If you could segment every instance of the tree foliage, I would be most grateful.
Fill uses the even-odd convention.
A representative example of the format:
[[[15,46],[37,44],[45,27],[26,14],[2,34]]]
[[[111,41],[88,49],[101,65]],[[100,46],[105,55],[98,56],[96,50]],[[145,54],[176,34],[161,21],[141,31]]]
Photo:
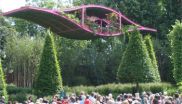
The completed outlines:
[[[9,35],[14,33],[14,29],[10,28],[11,27],[9,23],[5,21],[5,18],[1,16],[0,17],[0,57],[3,61],[5,57],[5,53],[4,49],[6,42],[6,37],[9,36]]]
[[[152,0],[154,1],[146,0],[98,0],[100,1],[94,0],[75,0],[77,5],[86,4],[95,4],[104,5],[112,8],[119,11],[125,15],[130,19],[144,26],[152,27],[153,28],[157,29],[157,33],[151,33],[152,36],[155,41],[154,46],[156,52],[156,56],[158,60],[159,71],[161,74],[161,80],[164,81],[174,82],[172,75],[172,66],[169,55],[170,55],[169,50],[169,43],[167,40],[167,35],[168,31],[171,27],[171,23],[177,18],[175,17],[181,18],[182,16],[180,16],[182,12],[175,12],[178,11],[182,11],[179,9],[175,9],[177,8],[181,8],[180,3],[181,5],[181,0]],[[147,32],[142,32],[143,35],[143,33],[145,34]],[[128,44],[123,44],[126,45]]]
[[[154,75],[156,79],[156,81],[160,82],[161,81],[160,76],[158,69],[157,61],[156,58],[154,50],[152,40],[151,42],[151,37],[152,36],[149,35],[145,36],[144,41],[145,45],[146,45],[149,56],[151,60],[151,62],[153,66],[155,74]]]
[[[63,79],[63,83],[70,86],[83,84],[86,85],[95,85],[116,82],[117,68],[119,65],[124,51],[128,44],[128,40],[126,35],[122,36],[107,38],[93,40],[87,41],[80,41],[63,38],[61,37],[55,38],[58,50],[58,58],[62,69]],[[170,49],[169,47],[170,43],[167,39],[168,30],[172,28],[171,25],[177,19],[181,20],[182,15],[181,8],[181,0],[119,0],[75,0],[73,5],[94,4],[104,5],[119,11],[125,15],[132,20],[144,26],[151,27],[157,29],[158,33],[151,33],[152,39],[154,43],[154,48],[162,81],[173,82],[173,75],[172,71],[173,67],[170,58]],[[38,39],[34,37],[44,36],[45,29],[33,23],[27,22],[28,21],[12,18],[6,18],[6,22],[4,18],[0,18],[0,44],[2,60],[4,69],[6,73],[7,78],[7,82],[14,83],[19,86],[30,86],[29,82],[35,74],[36,67],[38,66],[40,53],[42,50],[42,41],[45,38],[41,38],[37,44],[33,49],[32,47],[34,43]],[[60,0],[26,0],[28,5],[39,7],[59,9],[65,8],[64,5],[67,4]],[[17,34],[17,42],[13,41],[6,41],[7,34]],[[22,40],[28,35],[29,35],[27,42]],[[3,46],[6,46],[5,42],[9,44],[8,49]],[[12,69],[14,73],[9,73]],[[12,33],[10,30],[16,31]],[[145,31],[141,33],[145,35]],[[24,82],[28,80],[28,84]],[[30,41],[33,36],[33,41]],[[35,50],[32,53],[32,49]],[[27,61],[23,61],[24,58]]]
[[[2,68],[1,62],[1,58],[0,61],[0,96],[4,96],[6,101],[8,101],[8,97],[6,89],[6,84],[5,79],[4,72]]]
[[[142,38],[141,34],[137,31],[134,32],[132,32],[128,45],[128,46],[122,58],[122,60],[118,69],[117,77],[120,83],[121,82],[127,83],[129,82],[133,82],[137,83],[142,82],[157,82],[154,70],[152,65],[151,60],[149,56],[147,51],[146,46],[143,41]]]
[[[171,41],[172,53],[172,58],[174,67],[173,71],[173,75],[175,79],[175,80],[177,83],[182,81],[182,73],[181,75],[182,71],[182,23],[180,21],[176,21],[175,25],[173,26],[173,30],[169,33],[169,37]]]
[[[7,83],[11,83],[13,82],[16,86],[20,87],[31,87],[32,85],[36,70],[38,69],[38,65],[40,61],[40,57],[42,52],[44,42],[42,37],[40,36],[35,37],[25,36],[27,35],[20,36],[15,30],[14,33],[8,36],[7,35],[5,47],[4,49],[6,56],[3,63],[6,70],[7,82]]]
[[[117,68],[121,59],[117,57],[121,57],[122,53],[118,51],[122,50],[122,42],[118,39],[120,38],[99,39],[87,41],[88,40],[77,40],[67,39],[60,37],[56,37],[56,42],[58,49],[58,53],[59,59],[61,59],[60,63],[62,67],[62,69],[63,83],[70,86],[83,84],[86,85],[96,85],[115,82],[114,81],[116,80],[116,76]]]
[[[48,32],[48,34],[45,40],[45,42],[43,52],[41,58],[39,69],[36,76],[34,90],[36,95],[40,96],[44,96],[53,95],[59,91],[62,90],[62,80],[60,70],[61,70],[59,64],[57,57],[56,46],[55,48],[54,40],[52,34],[53,33]]]
[[[19,34],[20,35],[25,36],[23,35],[28,35],[33,37],[33,36],[37,37],[35,36],[44,36],[45,29],[42,27],[32,22],[31,22],[21,19],[13,18],[15,19],[10,20],[17,25],[14,26],[14,27]]]

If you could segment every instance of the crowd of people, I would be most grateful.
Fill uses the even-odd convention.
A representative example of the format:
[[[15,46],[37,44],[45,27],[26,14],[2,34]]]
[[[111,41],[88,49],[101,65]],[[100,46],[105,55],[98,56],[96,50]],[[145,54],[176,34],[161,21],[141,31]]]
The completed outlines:
[[[174,96],[168,96],[167,94],[157,93],[155,94],[143,92],[141,95],[139,93],[135,93],[134,95],[127,93],[129,94],[124,93],[119,95],[114,99],[113,95],[111,93],[107,96],[103,96],[98,93],[93,92],[89,95],[88,95],[83,92],[81,92],[80,95],[72,94],[69,96],[65,96],[62,98],[57,97],[59,96],[55,96],[53,97],[51,102],[50,102],[47,100],[42,98],[36,99],[38,100],[34,103],[37,104],[50,104],[48,103],[55,104],[182,104],[182,96],[179,95],[179,93],[174,94]],[[30,104],[34,104],[30,97],[29,100],[25,103]]]
[[[157,93],[156,94],[143,92],[142,94],[136,93],[133,95],[129,93],[119,94],[115,99],[111,93],[106,96],[103,96],[98,93],[93,92],[89,95],[84,93],[85,92],[81,92],[79,95],[73,94],[72,94],[68,96],[61,97],[61,98],[58,96],[57,95],[53,96],[51,101],[47,100],[44,98],[40,98],[35,101],[35,102],[33,101],[31,96],[29,97],[27,101],[24,102],[24,104],[182,104],[182,95],[181,97],[179,93],[177,93],[172,96],[168,96],[167,94]],[[16,102],[16,103],[13,104],[21,104]],[[0,101],[0,104],[4,104],[5,103],[1,103]],[[9,104],[11,104],[10,102]]]

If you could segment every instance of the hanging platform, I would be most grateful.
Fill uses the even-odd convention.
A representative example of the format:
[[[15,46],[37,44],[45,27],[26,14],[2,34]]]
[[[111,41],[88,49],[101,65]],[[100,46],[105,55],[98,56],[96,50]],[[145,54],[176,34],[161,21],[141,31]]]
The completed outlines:
[[[52,31],[57,34],[64,37],[74,39],[91,39],[105,37],[113,36],[117,36],[122,34],[122,29],[127,25],[132,25],[136,26],[138,30],[145,31],[156,32],[156,30],[154,29],[142,26],[132,21],[125,16],[123,14],[112,9],[104,6],[96,5],[82,5],[84,6],[75,7],[70,9],[66,9],[62,11],[57,10],[53,10],[42,8],[33,7],[27,6],[4,13],[3,14],[4,16],[13,17],[24,19],[33,22],[51,30]],[[128,29],[127,31],[132,31],[132,29]]]

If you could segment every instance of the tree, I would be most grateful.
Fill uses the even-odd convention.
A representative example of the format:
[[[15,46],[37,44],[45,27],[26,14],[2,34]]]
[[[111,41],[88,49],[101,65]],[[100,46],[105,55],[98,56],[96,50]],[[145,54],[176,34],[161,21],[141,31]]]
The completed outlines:
[[[44,96],[52,95],[56,93],[61,90],[62,90],[62,80],[61,76],[59,63],[57,58],[57,54],[54,42],[54,37],[53,39],[52,32],[51,34],[48,30],[48,34],[45,40],[45,42],[43,52],[41,58],[39,69],[36,76],[34,90],[36,95],[43,97]]]
[[[5,22],[5,18],[2,16],[0,16],[0,57],[2,60],[3,61],[5,57],[5,53],[4,48],[6,41],[6,37],[14,32],[13,31],[13,30],[10,25],[6,20]],[[1,14],[1,10],[0,12]]]
[[[156,58],[155,53],[153,47],[152,40],[151,42],[151,37],[152,36],[148,35],[146,37],[145,35],[144,41],[145,45],[146,45],[149,56],[151,60],[151,62],[153,66],[155,74],[154,75],[156,79],[155,80],[159,82],[161,81],[160,76],[158,69],[157,61]]]
[[[63,77],[64,78],[63,83],[70,86],[78,85],[82,84],[91,85],[95,85],[116,82],[117,69],[121,61],[120,61],[124,51],[128,43],[128,38],[125,42],[126,33],[124,36],[114,37],[94,40],[88,41],[80,41],[59,37],[60,39],[57,46],[58,50],[58,55]],[[128,17],[134,21],[142,25],[155,28],[159,31],[150,35],[155,37],[153,41],[159,69],[161,76],[161,81],[168,81],[173,82],[173,75],[172,71],[173,67],[170,60],[169,43],[166,38],[168,31],[171,27],[171,25],[177,18],[181,20],[181,0],[153,0],[151,3],[151,0],[74,0],[75,5],[88,4],[95,4],[104,5],[120,11]],[[44,32],[46,32],[44,28],[27,21],[18,19],[12,19],[6,18],[6,22],[2,16],[0,18],[0,53],[2,57],[2,62],[7,78],[6,82],[8,83],[13,81],[17,86],[31,87],[31,83],[29,83],[32,79],[32,74],[34,77],[36,67],[40,60],[39,59],[40,52],[42,51],[42,42],[41,42],[34,46],[35,48],[32,47],[34,40],[38,40],[34,37],[45,36]],[[47,8],[63,8],[63,4],[61,0],[26,0],[28,5]],[[17,40],[13,41],[7,39],[9,32],[14,29],[18,32],[12,32],[13,35],[18,34]],[[24,36],[28,34],[30,37],[24,40]],[[6,25],[8,23],[16,25]],[[12,69],[14,73],[9,73]],[[5,47],[7,42],[9,46]],[[29,39],[33,37],[33,40]],[[7,79],[13,79],[12,81]]]
[[[28,35],[33,37],[34,35],[34,37],[40,35],[40,36],[44,36],[45,32],[46,32],[44,28],[32,22],[21,19],[15,18],[14,18],[10,21],[12,22],[16,24],[16,25],[13,26],[19,34],[19,35],[23,35],[21,36],[25,35],[29,34]]]
[[[83,74],[80,67],[79,69],[78,67],[79,71],[76,71],[76,68],[82,64],[82,61],[85,61],[80,58],[80,56],[86,57],[85,56],[82,51],[86,49],[88,44],[90,44],[90,42],[85,40],[80,41],[80,40],[67,39],[59,36],[56,36],[56,40],[55,41],[57,48],[58,56],[60,60],[60,65],[62,66],[62,70],[63,83],[64,85],[68,85],[70,86],[83,84],[82,81],[79,80],[79,81],[76,80],[78,75],[76,74],[81,73],[82,78],[83,76]],[[85,81],[88,82],[88,81],[89,80]],[[71,76],[73,77],[70,77]]]
[[[182,20],[182,5],[181,7],[182,1],[180,0],[164,0],[163,3],[165,7],[166,11],[165,9],[166,12],[164,18],[163,18],[165,21],[166,26],[171,28],[171,24],[172,24],[177,20],[175,19]]]
[[[39,35],[36,37],[32,37],[25,35],[21,36],[15,31],[14,33],[9,35],[6,37],[6,41],[4,49],[6,56],[6,57],[3,62],[4,68],[6,69],[5,73],[6,72],[7,83],[12,83],[19,87],[32,87],[34,77],[40,61],[40,57],[43,49],[44,42],[44,38],[43,38]]]
[[[1,63],[1,59],[0,62],[0,96],[4,96],[6,101],[8,101],[8,97],[6,89],[6,84],[4,74]]]
[[[172,54],[173,66],[174,64],[173,74],[174,78],[177,83],[182,81],[182,73],[181,75],[182,71],[182,23],[180,21],[176,21],[175,26],[174,24],[173,29],[169,34],[169,38],[171,42]]]
[[[156,79],[154,75],[155,73],[153,69],[153,67],[150,59],[145,45],[143,41],[142,42],[142,37],[140,33],[137,31],[135,31],[131,33],[130,39],[128,45],[122,58],[122,60],[120,64],[118,69],[117,78],[119,81],[120,82],[127,83],[131,82],[132,83],[149,82],[156,82]]]

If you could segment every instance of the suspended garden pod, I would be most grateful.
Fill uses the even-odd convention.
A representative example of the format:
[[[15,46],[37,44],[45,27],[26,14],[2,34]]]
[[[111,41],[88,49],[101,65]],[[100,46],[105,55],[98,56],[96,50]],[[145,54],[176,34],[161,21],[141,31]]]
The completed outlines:
[[[67,38],[76,39],[91,39],[103,37],[116,36],[123,34],[122,29],[127,25],[131,25],[135,26],[138,30],[156,32],[156,30],[154,29],[142,26],[132,21],[125,16],[121,13],[117,11],[107,7],[98,5],[83,5],[81,6],[75,7],[70,9],[66,9],[62,11],[57,10],[53,10],[42,8],[33,7],[27,6],[7,12],[2,15],[6,16],[15,17],[31,21],[40,25],[46,28],[50,28],[50,30],[59,35]],[[133,31],[129,27],[127,31]]]

